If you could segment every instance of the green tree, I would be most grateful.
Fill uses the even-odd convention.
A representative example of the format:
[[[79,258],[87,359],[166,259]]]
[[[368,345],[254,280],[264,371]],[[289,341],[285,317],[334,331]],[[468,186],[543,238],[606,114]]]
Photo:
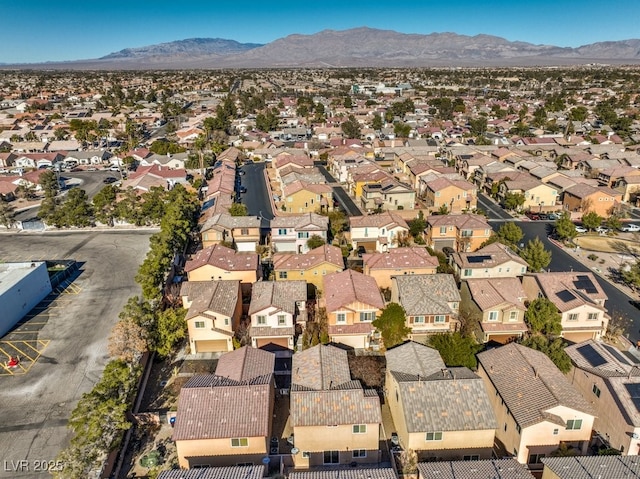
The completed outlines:
[[[571,239],[575,237],[577,233],[575,225],[571,220],[569,212],[563,212],[560,216],[556,221],[555,226],[555,231],[557,235],[560,239]]]
[[[595,212],[588,212],[582,216],[582,225],[589,230],[594,230],[602,224],[603,218]]]
[[[524,194],[517,192],[507,192],[505,196],[503,201],[503,205],[506,209],[511,211],[520,209],[524,203],[526,199],[525,200]]]
[[[535,239],[528,242],[524,249],[520,251],[520,255],[529,265],[532,271],[537,272],[547,267],[551,261],[551,252],[545,249],[543,244],[540,239],[536,237]]]
[[[94,196],[93,201],[94,211],[96,219],[102,223],[110,226],[114,226],[114,221],[116,217],[116,209],[117,205],[116,200],[119,189],[113,185],[108,185],[104,187]]]
[[[629,285],[636,289],[640,288],[640,261],[637,260],[636,262],[630,265],[624,263],[620,269],[620,274],[624,282]]]
[[[387,349],[403,342],[411,331],[406,325],[406,316],[403,307],[397,303],[391,302],[383,309],[381,315],[371,323],[381,334],[384,344]]]
[[[578,121],[582,122],[586,120],[588,116],[588,111],[586,107],[582,106],[579,106],[572,108],[569,113],[569,118],[574,121]]]
[[[263,132],[267,132],[275,130],[278,126],[279,122],[278,116],[274,114],[271,110],[268,110],[266,114],[260,113],[256,116],[256,127]]]
[[[522,340],[521,344],[544,353],[558,368],[561,372],[566,373],[571,369],[571,361],[564,349],[566,345],[562,338],[550,338],[546,336],[538,334],[534,334]]]
[[[16,222],[16,216],[15,207],[7,201],[0,199],[0,224],[7,228],[10,228],[14,226]]]
[[[307,241],[307,247],[310,249],[314,249],[321,246],[325,244],[325,239],[318,235],[312,235]]]
[[[349,115],[348,120],[341,124],[341,129],[344,135],[348,138],[353,139],[360,138],[361,132],[361,128],[359,123],[356,119],[354,115]]]
[[[487,130],[487,118],[484,116],[480,116],[477,118],[469,120],[471,134],[475,136],[484,136]]]
[[[177,143],[164,139],[158,139],[153,142],[149,148],[150,151],[159,155],[164,155],[171,154],[182,153],[186,151],[186,149]]]
[[[481,350],[483,346],[477,343],[472,336],[465,337],[459,332],[432,335],[428,341],[428,345],[438,350],[445,364],[450,367],[461,366],[475,369],[477,365],[476,354]]]
[[[423,213],[421,209],[416,218],[409,222],[409,231],[411,235],[414,239],[422,237],[423,233],[426,228],[426,221]]]
[[[560,334],[562,330],[561,321],[561,316],[555,304],[546,298],[535,298],[529,305],[525,314],[525,321],[528,325],[532,333],[539,333],[545,335],[556,335]]]
[[[524,235],[521,228],[513,222],[506,222],[501,225],[496,234],[499,241],[504,244],[510,246],[518,246]]]
[[[383,120],[381,115],[376,113],[373,117],[371,126],[374,130],[378,131],[382,129],[384,125],[383,124]]]
[[[45,197],[55,197],[58,193],[60,189],[58,179],[55,173],[51,170],[47,170],[40,175],[39,180],[39,184],[44,193]]]
[[[411,126],[405,123],[401,122],[398,122],[394,124],[394,133],[396,137],[401,138],[407,138],[409,135],[411,131]]]
[[[348,225],[348,221],[345,213],[338,209],[334,209],[328,213],[329,222],[329,226],[332,234],[332,238],[336,237],[346,230]]]
[[[248,212],[246,205],[242,203],[233,203],[229,208],[229,214],[232,216],[247,216]]]
[[[169,308],[158,313],[157,318],[157,322],[155,338],[155,349],[158,354],[162,356],[167,356],[173,352],[176,345],[186,337],[187,333],[187,325],[185,318],[187,310],[182,308],[177,309]]]
[[[93,210],[85,190],[78,188],[74,188],[69,191],[64,201],[60,206],[53,218],[53,222],[56,227],[85,227],[93,225]]]

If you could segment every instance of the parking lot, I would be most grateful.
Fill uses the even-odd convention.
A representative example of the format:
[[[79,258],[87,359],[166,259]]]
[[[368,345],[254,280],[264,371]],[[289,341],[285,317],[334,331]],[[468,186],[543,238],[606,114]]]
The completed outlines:
[[[81,395],[91,389],[100,376],[107,361],[107,338],[129,296],[141,294],[133,278],[148,249],[149,231],[118,232],[95,231],[90,232],[65,232],[0,234],[0,260],[7,262],[17,261],[74,259],[79,262],[79,274],[62,284],[23,319],[16,328],[0,340],[0,360],[4,363],[9,356],[20,356],[20,365],[15,368],[0,367],[0,402],[3,414],[0,426],[0,455],[7,464],[21,464],[27,466],[19,471],[0,468],[0,478],[34,478],[49,477],[48,473],[34,471],[35,463],[54,459],[71,437],[66,425],[70,414]]]

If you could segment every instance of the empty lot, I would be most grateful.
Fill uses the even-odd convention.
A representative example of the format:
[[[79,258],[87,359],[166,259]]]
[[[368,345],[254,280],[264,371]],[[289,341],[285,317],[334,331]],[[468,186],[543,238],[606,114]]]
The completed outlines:
[[[5,345],[29,348],[28,341],[38,341],[40,355],[26,373],[14,375],[0,375],[0,457],[4,461],[0,471],[1,478],[34,478],[49,477],[47,473],[33,471],[38,461],[53,460],[61,448],[69,442],[70,434],[66,426],[71,411],[82,394],[90,390],[99,378],[107,360],[107,339],[112,328],[118,319],[118,314],[129,297],[141,294],[133,278],[148,249],[149,231],[117,232],[94,231],[90,232],[67,232],[0,234],[0,261],[8,262],[47,259],[74,259],[81,263],[80,274],[64,292],[43,302],[17,330],[3,338]],[[10,470],[23,460],[21,471]]]

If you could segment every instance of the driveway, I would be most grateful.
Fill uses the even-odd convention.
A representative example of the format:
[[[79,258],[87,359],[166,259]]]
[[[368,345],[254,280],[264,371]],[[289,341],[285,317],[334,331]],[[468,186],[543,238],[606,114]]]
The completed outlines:
[[[0,402],[3,411],[0,427],[0,455],[6,467],[0,469],[0,478],[17,478],[25,479],[50,477],[48,473],[34,471],[37,461],[54,460],[60,450],[67,445],[71,435],[66,425],[71,412],[82,394],[90,390],[100,377],[107,361],[107,339],[118,318],[119,313],[130,296],[139,295],[140,291],[133,278],[148,249],[150,232],[115,232],[94,231],[88,232],[8,233],[0,234],[0,259],[4,261],[25,261],[35,259],[74,259],[80,263],[80,274],[67,290],[36,307],[26,322],[3,339],[20,339],[20,333],[40,341],[41,355],[25,374],[0,376]],[[19,471],[11,470],[11,464],[26,465]]]
[[[274,218],[273,212],[267,186],[266,186],[264,173],[265,163],[249,163],[241,167],[245,174],[240,176],[242,184],[247,189],[246,193],[241,194],[241,202],[247,206],[249,216],[259,216],[265,220],[270,220]],[[268,223],[262,227],[268,227]]]

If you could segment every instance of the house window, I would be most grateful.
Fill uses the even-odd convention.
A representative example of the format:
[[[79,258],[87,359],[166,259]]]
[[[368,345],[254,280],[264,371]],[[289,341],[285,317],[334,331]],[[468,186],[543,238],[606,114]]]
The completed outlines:
[[[248,438],[232,438],[231,441],[231,446],[234,447],[248,447]]]
[[[472,274],[472,270],[470,269],[465,269],[464,272],[464,276],[466,277],[470,277]]]
[[[521,432],[521,428],[517,423],[516,426],[516,430],[519,435]]]
[[[279,278],[282,279],[287,279],[287,271],[281,271],[277,274],[279,274]]]
[[[568,315],[568,321],[577,321],[578,319],[578,313],[572,313]]]
[[[257,325],[266,325],[266,316],[264,315],[258,315],[257,318]]]
[[[360,322],[370,322],[374,320],[375,320],[375,312],[371,311],[372,312],[360,312]]]
[[[462,230],[461,232],[461,236],[464,237],[472,237],[473,235],[473,230]]]
[[[367,456],[367,451],[364,449],[354,449],[352,452],[352,457],[355,458],[366,458]]]
[[[435,192],[435,197],[440,197],[440,192],[438,191]]]
[[[280,228],[282,229],[278,229],[278,235],[286,235],[287,233],[287,229],[285,228]]]
[[[228,326],[229,324],[229,318],[225,318],[224,321],[225,326]]]
[[[426,435],[425,440],[428,441],[441,441],[443,437],[443,433],[440,431],[436,432],[427,432]]]
[[[205,322],[203,321],[195,321],[194,325],[196,329],[201,329],[205,328]]]
[[[582,419],[576,419],[572,420],[567,420],[567,424],[566,429],[569,430],[580,430],[582,425]]]
[[[367,431],[367,425],[365,424],[356,424],[358,425],[353,425],[352,430],[353,434],[365,434]]]
[[[346,322],[346,313],[336,313],[336,323],[339,324],[345,324]]]
[[[592,390],[595,395],[599,398],[601,394],[601,390],[594,384]]]
[[[286,325],[286,315],[278,315],[277,318],[278,322],[278,326],[282,326]]]
[[[498,311],[490,311],[488,316],[488,320],[491,321],[497,321],[498,319]]]
[[[545,454],[541,454],[530,454],[528,462],[528,464],[536,464],[541,463],[541,459],[545,457]]]
[[[309,232],[298,232],[298,238],[301,239],[305,239],[309,238]]]
[[[446,318],[445,315],[436,315],[434,321],[434,323],[438,324],[442,324],[446,322]]]
[[[518,318],[518,312],[516,311],[511,311],[509,315],[509,320],[512,321],[516,321]]]
[[[302,458],[307,458],[307,460],[310,456],[310,452],[308,451],[303,451],[302,454]]]
[[[442,226],[441,228],[440,226],[440,235],[446,235],[447,229],[447,227],[446,226]]]
[[[338,464],[339,462],[339,451],[335,450],[337,451],[324,451],[323,456],[323,463],[326,464]]]
[[[414,323],[418,323],[421,324],[425,323],[425,317],[423,316],[414,316],[413,321]]]
[[[559,430],[558,428],[554,428],[553,433],[553,435],[557,435],[559,434]]]
[[[287,198],[287,202],[289,203],[293,202],[293,198],[290,196],[288,197]]]
[[[478,455],[467,455],[463,456],[463,458],[464,461],[476,461],[480,459],[480,456]]]
[[[589,313],[588,316],[588,320],[597,320],[599,316],[599,313]]]
[[[241,235],[243,236],[247,236],[249,234],[249,230],[246,228],[241,228]]]

